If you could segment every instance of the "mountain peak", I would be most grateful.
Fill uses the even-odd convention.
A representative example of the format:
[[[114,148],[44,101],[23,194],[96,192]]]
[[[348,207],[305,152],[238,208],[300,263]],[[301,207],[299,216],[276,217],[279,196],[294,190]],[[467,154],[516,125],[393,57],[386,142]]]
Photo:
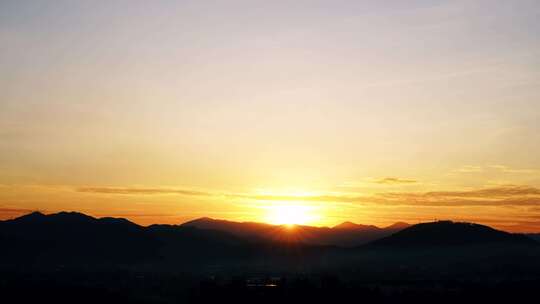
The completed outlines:
[[[358,225],[354,223],[349,221],[346,221],[344,222],[333,227],[333,228],[338,229],[347,229],[356,228]]]
[[[64,211],[57,213],[48,215],[47,217],[54,219],[60,219],[64,221],[86,221],[97,220],[93,217],[82,213],[70,211],[72,212],[69,212]]]
[[[209,217],[200,217],[202,218],[198,218],[192,221],[216,221],[216,219]]]
[[[349,221],[346,221],[342,223],[333,227],[333,229],[346,229],[350,230],[353,229],[360,230],[358,229],[365,230],[374,230],[379,229],[379,228],[373,225],[363,225],[354,223]]]
[[[404,229],[410,227],[411,225],[405,222],[397,222],[389,226],[385,227],[385,229]]]
[[[224,220],[219,220],[208,217],[201,217],[182,223],[181,226],[196,226],[209,224],[221,222]]]
[[[21,218],[26,217],[28,218],[33,217],[43,217],[47,216],[43,213],[39,211],[34,211],[25,215],[21,216]]]
[[[14,219],[11,221],[26,222],[31,222],[41,220],[45,218],[47,216],[39,211],[35,211],[33,212],[32,212]]]

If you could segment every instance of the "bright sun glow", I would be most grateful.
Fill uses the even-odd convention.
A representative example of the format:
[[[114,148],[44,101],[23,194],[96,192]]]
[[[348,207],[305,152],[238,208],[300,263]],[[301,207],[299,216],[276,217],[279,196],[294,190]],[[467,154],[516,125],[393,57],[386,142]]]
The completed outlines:
[[[268,212],[266,217],[266,221],[273,224],[282,225],[292,225],[297,224],[301,225],[308,224],[316,220],[316,216],[313,213],[313,208],[309,206],[299,205],[277,205],[268,207]]]

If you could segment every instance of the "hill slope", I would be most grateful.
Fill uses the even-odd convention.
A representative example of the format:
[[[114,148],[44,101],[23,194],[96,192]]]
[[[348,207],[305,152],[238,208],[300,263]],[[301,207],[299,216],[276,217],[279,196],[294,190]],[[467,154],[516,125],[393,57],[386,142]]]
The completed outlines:
[[[422,223],[406,228],[390,236],[374,241],[370,245],[374,246],[397,247],[403,248],[408,247],[413,248],[417,247],[458,246],[489,244],[526,245],[536,245],[536,242],[520,234],[514,234],[494,229],[490,227],[478,224],[447,221],[436,221],[438,222]]]

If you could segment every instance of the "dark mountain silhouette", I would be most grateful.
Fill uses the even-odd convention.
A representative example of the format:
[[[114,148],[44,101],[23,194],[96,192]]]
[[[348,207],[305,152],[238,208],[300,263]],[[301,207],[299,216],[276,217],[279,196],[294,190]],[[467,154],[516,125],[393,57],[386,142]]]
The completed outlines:
[[[252,222],[238,222],[214,219],[206,217],[184,223],[180,226],[195,227],[202,229],[212,229],[227,232],[237,236],[261,240],[274,241],[294,241],[308,244],[328,246],[353,247],[364,244],[377,239],[388,236],[410,225],[400,222],[385,228],[381,228],[371,225],[363,225],[350,222],[345,222],[336,226],[331,228],[325,227],[317,227],[301,225],[290,226],[286,225],[274,225]]]
[[[143,227],[122,218],[97,218],[74,212],[63,212],[47,215],[35,212],[16,219],[0,222],[0,292],[9,303],[34,303],[43,300],[59,303],[184,303],[188,294],[199,303],[245,299],[241,303],[275,303],[294,295],[294,303],[302,302],[311,294],[311,302],[328,302],[340,297],[342,301],[359,296],[369,302],[395,303],[407,295],[413,304],[425,294],[440,295],[442,299],[463,291],[463,285],[478,289],[478,283],[500,282],[508,278],[534,286],[540,281],[540,244],[528,236],[500,231],[482,225],[444,221],[409,226],[400,223],[384,228],[346,223],[330,228],[299,226],[294,227],[256,223],[241,223],[203,218],[180,225],[154,225]],[[324,242],[350,244],[382,232],[390,234],[393,228],[395,232],[365,245],[352,248],[316,245]],[[500,285],[495,285],[489,292],[500,290]],[[482,292],[479,299],[485,299],[486,292]],[[468,299],[469,295],[464,293],[461,299]],[[398,289],[408,293],[396,293]]]
[[[376,268],[371,272],[382,271],[389,273],[396,273],[397,269],[431,280],[443,277],[459,277],[472,278],[480,275],[490,277],[521,274],[533,275],[540,274],[540,244],[524,235],[500,231],[487,226],[471,223],[444,221],[417,224],[404,229],[392,235],[375,241],[355,249],[356,257],[371,267]]]
[[[195,227],[201,229],[208,229],[222,231],[230,233],[235,235],[244,237],[249,236],[255,236],[266,233],[275,229],[279,229],[279,226],[272,225],[263,223],[249,222],[237,222],[224,220],[214,219],[208,217],[204,217],[181,224],[182,227]]]
[[[289,250],[300,252],[313,249],[318,252],[317,246],[308,246],[301,242],[292,242],[292,237],[286,240],[277,239],[272,241],[238,236],[225,231],[177,225],[154,225],[147,227],[140,226],[125,219],[117,218],[97,218],[74,212],[63,212],[47,215],[35,212],[12,220],[0,221],[0,240],[5,250],[0,251],[0,263],[49,266],[60,265],[132,265],[151,264],[153,268],[167,268],[172,266],[184,268],[198,267],[202,264],[233,262],[268,255],[286,255]]]
[[[85,262],[105,261],[116,262],[114,261],[130,262],[141,259],[152,254],[153,248],[157,247],[155,240],[141,227],[124,219],[117,219],[109,218],[97,219],[77,212],[62,212],[55,214],[47,215],[35,212],[16,219],[0,222],[0,238],[6,249],[1,254],[13,260],[23,260],[27,262],[38,264],[44,262],[61,261],[62,263],[79,262],[83,256]]]
[[[445,221],[436,221],[438,222],[422,223],[406,228],[390,236],[374,241],[369,245],[376,246],[380,246],[409,248],[416,248],[430,246],[457,246],[491,244],[536,245],[537,243],[523,235],[519,234],[514,234],[497,230],[487,226],[472,223]]]
[[[4,247],[0,254],[0,268],[21,265],[25,267],[56,267],[60,265],[114,267],[124,266],[168,270],[199,271],[208,267],[238,267],[272,269],[309,269],[343,267],[357,263],[365,263],[374,269],[399,258],[402,264],[426,260],[413,258],[404,253],[411,250],[424,254],[427,247],[446,248],[450,246],[461,246],[465,248],[473,248],[478,252],[506,252],[511,248],[517,248],[515,252],[529,252],[528,248],[539,243],[526,236],[499,231],[486,226],[466,223],[440,222],[418,224],[401,230],[406,224],[398,224],[384,228],[346,223],[333,228],[323,227],[272,225],[260,223],[241,223],[203,218],[180,225],[154,225],[143,227],[122,218],[97,218],[74,212],[63,212],[47,215],[36,212],[12,220],[0,221],[0,241]],[[449,250],[431,251],[433,261],[448,261]],[[364,242],[371,238],[376,240],[366,245],[349,249],[338,247]]]

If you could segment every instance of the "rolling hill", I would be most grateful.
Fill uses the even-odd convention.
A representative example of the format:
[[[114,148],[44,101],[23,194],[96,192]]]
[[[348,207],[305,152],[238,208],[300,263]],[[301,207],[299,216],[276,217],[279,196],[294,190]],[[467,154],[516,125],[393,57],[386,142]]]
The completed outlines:
[[[492,244],[521,245],[535,245],[538,243],[521,234],[514,234],[494,229],[490,227],[478,224],[461,222],[443,221],[436,221],[438,222],[422,223],[406,228],[390,236],[375,241],[370,244],[372,246],[377,246],[409,248],[434,247],[441,246],[462,246]]]

